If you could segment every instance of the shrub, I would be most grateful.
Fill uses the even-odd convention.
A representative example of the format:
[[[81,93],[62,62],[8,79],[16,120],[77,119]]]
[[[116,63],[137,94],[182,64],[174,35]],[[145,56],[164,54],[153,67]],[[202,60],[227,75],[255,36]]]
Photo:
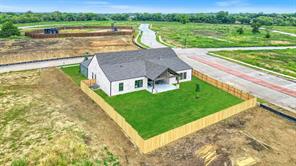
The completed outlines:
[[[2,26],[0,33],[0,37],[5,37],[3,38],[14,36],[20,36],[20,32],[18,28],[10,21],[6,21],[8,22],[5,22]]]
[[[243,34],[244,33],[244,29],[241,27],[236,31],[240,34]]]
[[[265,38],[270,38],[271,36],[269,31],[268,31],[265,36]]]

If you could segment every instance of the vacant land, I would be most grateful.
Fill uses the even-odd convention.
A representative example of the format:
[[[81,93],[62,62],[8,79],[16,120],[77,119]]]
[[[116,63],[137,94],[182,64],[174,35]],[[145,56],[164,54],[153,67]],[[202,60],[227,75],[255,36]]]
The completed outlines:
[[[281,31],[291,33],[296,34],[296,26],[274,26],[270,28],[272,28],[272,29]]]
[[[296,77],[296,49],[286,49],[282,50],[261,50],[249,51],[251,50],[245,51],[244,50],[238,51],[224,51],[212,52],[221,56],[237,60],[253,65],[260,67],[277,72],[287,75],[291,76]]]
[[[17,24],[18,27],[22,27],[22,32],[26,32],[38,29],[53,27],[57,27],[72,26],[110,26],[111,28],[112,21],[70,21],[66,22],[41,22],[33,23],[21,24]],[[129,21],[119,21],[115,23],[115,26],[131,26],[135,29],[137,29],[140,24],[139,22]]]
[[[28,39],[6,40],[0,40],[0,64],[6,64],[24,62],[29,61],[40,60],[69,57],[82,56],[88,54],[92,54],[100,52],[105,52],[127,50],[133,50],[137,49],[132,40],[132,36],[105,36],[103,37],[88,37],[66,38],[44,39]]]
[[[0,165],[9,165],[14,160],[27,162],[31,165],[89,165],[98,162],[102,165],[111,165],[119,160],[121,165],[204,165],[219,165],[254,162],[258,165],[284,165],[291,166],[296,164],[296,146],[295,141],[296,129],[295,124],[259,108],[252,109],[192,134],[147,155],[140,154],[115,123],[90,99],[80,91],[77,85],[56,69],[37,70],[0,74]]]
[[[253,34],[250,26],[244,25],[234,25],[212,24],[197,24],[193,23],[183,24],[179,23],[159,22],[153,22],[152,29],[162,36],[164,41],[170,44],[174,45],[178,47],[199,47],[203,48],[218,47],[227,47],[250,46],[281,46],[296,45],[296,38],[294,37],[277,33],[272,33],[270,38],[265,38],[266,32],[264,29],[259,32],[261,33]],[[237,31],[241,26],[244,30],[244,34],[239,34]]]

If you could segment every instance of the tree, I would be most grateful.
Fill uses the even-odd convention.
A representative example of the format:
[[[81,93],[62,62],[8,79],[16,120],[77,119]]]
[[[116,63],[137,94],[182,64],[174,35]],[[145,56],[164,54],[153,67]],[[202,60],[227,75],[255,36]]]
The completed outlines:
[[[4,38],[8,37],[13,36],[18,36],[20,35],[20,31],[19,30],[11,21],[6,21],[8,22],[5,22],[2,26],[0,33],[1,38],[2,37],[6,37]]]
[[[251,24],[252,29],[253,27],[252,32],[255,33],[260,33],[259,28],[260,30],[261,25],[259,21],[255,19],[254,19]]]
[[[198,93],[200,92],[200,85],[198,84],[196,84],[195,93],[196,91],[196,98],[200,98],[199,97]]]
[[[183,24],[185,24],[189,22],[189,16],[184,14],[180,15],[178,15],[178,21]]]
[[[243,34],[244,32],[244,31],[243,27],[241,27],[236,31],[240,34]]]

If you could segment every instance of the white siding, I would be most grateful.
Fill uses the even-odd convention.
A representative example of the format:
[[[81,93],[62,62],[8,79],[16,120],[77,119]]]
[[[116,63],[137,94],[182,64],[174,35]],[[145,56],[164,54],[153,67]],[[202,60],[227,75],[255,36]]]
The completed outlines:
[[[90,63],[88,67],[88,79],[92,79],[92,74],[93,72],[96,76],[96,84],[100,86],[100,87],[104,92],[110,96],[110,81],[109,81],[104,73],[100,67],[97,61],[96,56],[94,56]]]
[[[178,81],[181,82],[191,81],[192,77],[192,69],[190,69],[188,70],[179,71],[176,73],[180,73],[178,74],[186,72],[187,74],[187,75],[186,79]],[[177,82],[176,77],[172,77],[174,78],[170,78],[170,84],[176,84]]]
[[[143,90],[147,89],[147,78],[143,77],[138,77],[140,78],[135,78],[131,79],[118,81],[114,82],[111,83],[112,88],[111,89],[111,94],[112,96],[122,94],[136,91]],[[139,88],[135,88],[135,81],[137,80],[143,80],[143,87]],[[124,86],[123,91],[119,91],[119,83],[123,83]]]

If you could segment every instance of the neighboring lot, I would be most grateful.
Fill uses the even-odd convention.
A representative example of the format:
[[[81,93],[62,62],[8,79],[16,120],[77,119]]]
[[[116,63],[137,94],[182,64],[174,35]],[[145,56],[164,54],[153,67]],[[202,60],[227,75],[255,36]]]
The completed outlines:
[[[100,90],[95,91],[101,96],[123,116],[129,124],[130,123],[145,140],[169,130],[186,124],[190,122],[201,118],[229,107],[242,102],[242,100],[194,77],[193,77],[192,81],[181,83],[180,89],[157,94],[153,94],[145,90],[132,93],[110,97]],[[80,79],[84,79],[80,76],[78,66],[63,68],[63,71],[72,77],[75,82],[78,83]],[[197,94],[195,91],[196,84],[199,84],[201,88],[201,92],[198,93],[199,98],[196,98]]]
[[[212,24],[200,24],[190,23],[186,24],[166,22],[153,22],[152,29],[158,32],[162,37],[164,41],[170,44],[174,45],[178,47],[199,47],[203,48],[218,47],[227,47],[250,46],[281,46],[296,45],[296,38],[294,37],[277,33],[271,33],[271,38],[266,38],[265,35],[266,34],[265,30],[261,30],[261,33],[253,34],[250,26],[244,25],[234,25]],[[237,30],[242,26],[244,30],[244,34],[238,34]]]
[[[118,51],[125,50],[132,50],[139,49],[132,43],[132,36],[126,36],[115,36],[93,37],[85,37],[65,38],[43,39],[28,39],[6,40],[0,40],[0,64],[6,64],[37,60],[43,60],[47,59],[69,57],[82,56],[86,54],[92,54],[100,52]]]
[[[54,27],[73,26],[111,26],[112,22],[113,21],[69,21],[65,22],[43,22],[31,23],[21,24],[17,24],[18,27],[35,26],[37,27],[28,27],[22,30],[25,31],[30,31],[30,30],[43,28],[50,27]],[[115,27],[116,25],[121,26],[132,26],[135,28],[137,28],[138,27],[140,23],[139,22],[127,21],[118,21],[115,23]]]
[[[236,163],[245,158],[254,159],[257,165],[295,165],[296,157],[295,138],[296,129],[295,124],[259,108],[252,109],[194,133],[147,155],[140,154],[135,147],[122,132],[120,128],[87,96],[75,84],[56,69],[38,70],[0,74],[0,165],[10,165],[12,160],[25,159],[29,161],[29,165],[90,165],[89,161],[93,163],[97,160],[104,162],[116,162],[116,155],[122,165],[203,165],[210,163],[209,165],[224,165],[224,163]],[[270,148],[263,147],[262,143],[268,144]],[[105,146],[114,154],[107,153]],[[241,133],[246,133],[257,140],[251,138]]]
[[[250,50],[228,51],[222,51],[212,52],[221,56],[237,60],[253,65],[260,67],[277,72],[287,75],[291,76],[296,77],[296,49],[286,49],[282,50],[256,50],[250,51]]]

